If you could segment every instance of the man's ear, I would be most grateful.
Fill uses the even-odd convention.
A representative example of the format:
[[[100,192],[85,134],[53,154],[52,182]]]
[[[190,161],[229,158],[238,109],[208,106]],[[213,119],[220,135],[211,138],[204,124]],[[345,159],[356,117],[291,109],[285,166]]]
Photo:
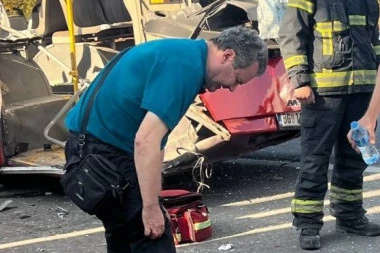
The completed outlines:
[[[235,57],[235,53],[234,50],[230,49],[227,49],[223,51],[222,62],[222,63],[227,62],[233,62]]]

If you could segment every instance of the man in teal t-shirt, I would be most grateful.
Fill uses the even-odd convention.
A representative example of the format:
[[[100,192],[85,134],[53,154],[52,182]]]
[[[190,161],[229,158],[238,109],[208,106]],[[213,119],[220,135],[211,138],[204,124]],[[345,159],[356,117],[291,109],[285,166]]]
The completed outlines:
[[[161,187],[161,170],[164,154],[164,147],[169,133],[176,126],[198,94],[205,89],[212,92],[220,88],[228,88],[231,92],[240,84],[245,83],[264,72],[267,64],[267,48],[254,30],[242,27],[234,27],[225,30],[212,40],[165,39],[144,43],[134,47],[109,63],[95,79],[66,117],[65,122],[70,134],[66,147],[66,158],[68,162],[79,155],[78,137],[81,132],[81,125],[92,94],[97,92],[92,101],[87,124],[85,129],[86,139],[85,145],[81,151],[83,155],[92,154],[101,154],[115,164],[128,179],[132,185],[125,193],[123,204],[116,202],[114,207],[107,207],[95,214],[104,223],[108,252],[175,252],[170,226],[158,197]],[[106,71],[104,80],[99,89],[95,90]]]
[[[135,135],[148,110],[158,116],[170,130],[174,128],[202,88],[204,78],[206,74],[206,68],[207,46],[204,40],[193,41],[185,39],[168,39],[154,41],[137,46],[129,50],[127,54],[123,56],[108,75],[101,88],[93,104],[87,128],[88,132],[105,142],[121,149],[131,154],[134,152],[134,141]],[[66,119],[66,125],[71,131],[80,132],[80,124],[82,115],[83,105],[87,105],[89,95],[99,81],[98,77],[90,87],[87,93],[77,106],[71,110]]]

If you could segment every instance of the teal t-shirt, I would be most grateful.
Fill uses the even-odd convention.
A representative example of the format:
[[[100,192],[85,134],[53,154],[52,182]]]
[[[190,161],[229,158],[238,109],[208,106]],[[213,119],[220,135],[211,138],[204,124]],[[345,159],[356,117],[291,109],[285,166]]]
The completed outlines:
[[[207,45],[204,40],[176,39],[160,39],[135,46],[120,58],[108,75],[95,97],[86,131],[103,141],[130,153],[134,152],[134,139],[139,126],[147,112],[150,111],[157,115],[167,126],[171,130],[175,127],[202,88],[206,73]],[[80,126],[88,100],[98,81],[107,65],[95,79],[77,103],[70,111],[65,120],[66,127],[71,131],[80,132]],[[165,138],[163,145],[167,142]]]

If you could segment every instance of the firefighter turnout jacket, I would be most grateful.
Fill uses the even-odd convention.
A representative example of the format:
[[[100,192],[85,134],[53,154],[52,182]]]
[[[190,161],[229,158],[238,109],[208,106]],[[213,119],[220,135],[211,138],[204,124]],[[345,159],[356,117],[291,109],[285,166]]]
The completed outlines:
[[[379,11],[377,0],[289,0],[288,4],[279,33],[279,40],[281,51],[288,74],[296,89],[309,84],[318,95],[339,95],[373,91],[376,78],[377,67],[380,62],[380,46],[378,25]]]

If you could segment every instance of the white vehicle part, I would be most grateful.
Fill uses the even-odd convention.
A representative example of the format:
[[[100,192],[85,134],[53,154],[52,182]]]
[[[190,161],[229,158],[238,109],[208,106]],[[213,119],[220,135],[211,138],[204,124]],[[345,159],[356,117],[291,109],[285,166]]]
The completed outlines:
[[[288,0],[259,0],[257,10],[258,30],[259,28],[261,38],[266,39],[278,39],[278,34],[280,25],[282,21],[283,16],[285,12]]]

